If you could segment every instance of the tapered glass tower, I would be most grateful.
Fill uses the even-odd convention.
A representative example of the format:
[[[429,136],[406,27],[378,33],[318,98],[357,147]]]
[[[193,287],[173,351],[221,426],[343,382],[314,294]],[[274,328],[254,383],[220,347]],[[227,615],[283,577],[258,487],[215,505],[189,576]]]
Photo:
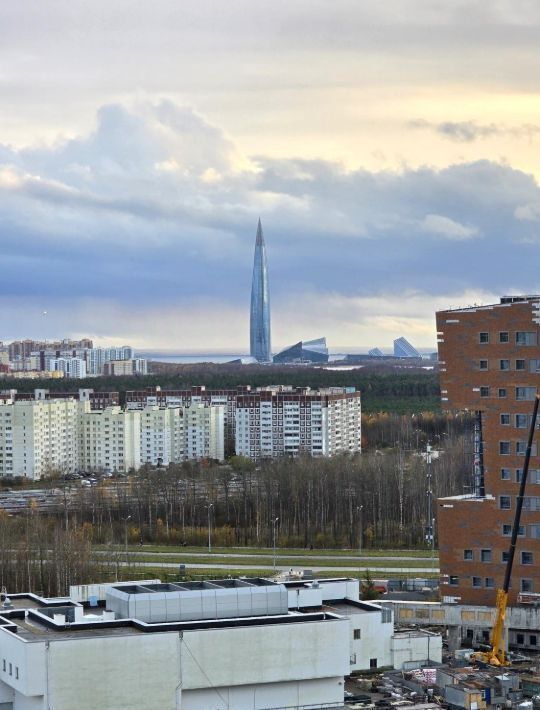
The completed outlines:
[[[270,306],[266,253],[262,227],[259,218],[256,239],[252,283],[250,323],[250,355],[259,362],[271,362]]]

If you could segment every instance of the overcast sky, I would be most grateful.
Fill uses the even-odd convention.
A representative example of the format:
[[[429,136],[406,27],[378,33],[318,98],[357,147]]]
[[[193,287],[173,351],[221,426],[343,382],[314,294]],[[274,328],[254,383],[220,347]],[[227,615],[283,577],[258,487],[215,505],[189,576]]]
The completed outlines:
[[[18,0],[0,5],[0,338],[88,336],[103,344],[129,342],[140,348],[247,351],[251,270],[257,219],[262,218],[269,265],[274,347],[326,335],[332,348],[387,346],[401,334],[420,347],[435,346],[434,310],[491,301],[506,292],[540,292],[540,4],[535,0],[226,0]]]

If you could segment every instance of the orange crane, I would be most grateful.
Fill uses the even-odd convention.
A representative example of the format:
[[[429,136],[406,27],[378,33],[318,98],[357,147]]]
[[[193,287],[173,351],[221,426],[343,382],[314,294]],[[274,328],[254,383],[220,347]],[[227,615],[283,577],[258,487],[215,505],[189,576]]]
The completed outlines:
[[[509,666],[506,656],[504,638],[504,625],[513,564],[521,516],[533,442],[540,399],[540,395],[536,394],[535,399],[522,475],[519,492],[516,502],[516,508],[503,586],[497,590],[496,603],[496,616],[492,631],[490,643],[491,647],[488,652],[477,652],[471,655],[472,660],[495,666]]]

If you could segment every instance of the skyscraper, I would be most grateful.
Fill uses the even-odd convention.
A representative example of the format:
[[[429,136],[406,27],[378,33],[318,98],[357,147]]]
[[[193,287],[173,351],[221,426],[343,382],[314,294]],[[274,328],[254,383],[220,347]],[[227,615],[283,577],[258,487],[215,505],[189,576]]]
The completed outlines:
[[[250,355],[259,362],[271,362],[270,311],[270,305],[265,245],[261,223],[259,218],[256,239],[252,283],[250,323]]]

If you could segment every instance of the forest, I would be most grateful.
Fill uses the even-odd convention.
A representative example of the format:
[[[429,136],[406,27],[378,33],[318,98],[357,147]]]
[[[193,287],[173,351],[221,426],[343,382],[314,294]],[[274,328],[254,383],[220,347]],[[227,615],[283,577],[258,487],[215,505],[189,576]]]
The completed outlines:
[[[233,388],[239,385],[264,386],[275,384],[286,384],[299,387],[353,386],[362,392],[362,408],[365,413],[388,412],[398,414],[408,414],[440,410],[438,375],[434,370],[385,366],[374,366],[343,370],[330,370],[313,367],[242,365],[205,363],[189,365],[180,365],[152,363],[160,372],[152,375],[127,377],[97,377],[77,380],[75,385],[71,379],[47,380],[6,379],[6,386],[24,392],[39,388],[46,388],[52,391],[72,391],[79,388],[93,388],[97,391],[120,391],[122,404],[125,390],[138,390],[159,385],[164,389],[181,389],[203,385],[210,389]]]

